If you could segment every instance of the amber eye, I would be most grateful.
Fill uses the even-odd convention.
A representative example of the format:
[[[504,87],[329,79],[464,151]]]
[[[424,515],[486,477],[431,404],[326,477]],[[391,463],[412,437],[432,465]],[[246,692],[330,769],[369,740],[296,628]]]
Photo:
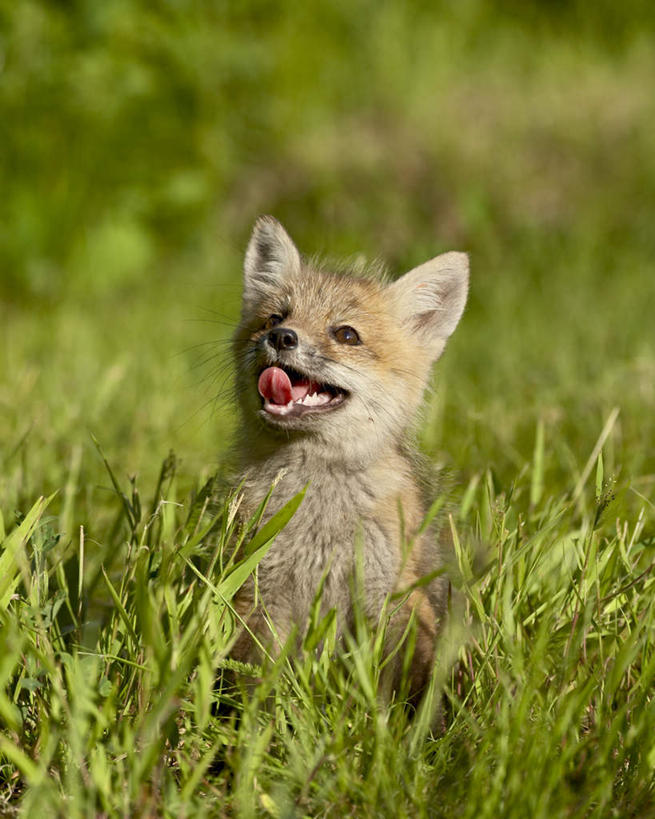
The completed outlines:
[[[360,338],[356,330],[349,326],[342,326],[334,330],[334,337],[339,343],[351,345],[357,345],[361,343]]]
[[[268,330],[275,326],[280,324],[283,320],[283,316],[279,314],[272,314],[266,321],[262,329]]]

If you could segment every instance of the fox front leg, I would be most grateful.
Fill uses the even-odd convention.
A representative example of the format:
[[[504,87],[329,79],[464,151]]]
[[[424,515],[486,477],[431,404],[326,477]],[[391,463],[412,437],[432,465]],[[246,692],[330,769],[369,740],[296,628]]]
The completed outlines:
[[[382,683],[384,695],[390,695],[392,691],[406,691],[408,701],[414,706],[418,705],[429,684],[434,667],[436,642],[440,629],[439,620],[425,593],[419,589],[411,592],[391,619],[388,628],[386,647],[387,656],[396,652],[383,675]],[[405,636],[404,645],[397,650],[399,641]]]

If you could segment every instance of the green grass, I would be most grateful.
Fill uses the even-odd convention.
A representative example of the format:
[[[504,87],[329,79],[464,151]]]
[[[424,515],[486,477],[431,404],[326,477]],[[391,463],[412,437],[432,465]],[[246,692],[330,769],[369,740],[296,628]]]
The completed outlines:
[[[316,621],[307,638],[307,652],[264,669],[240,669],[260,681],[244,703],[231,689],[213,685],[219,669],[233,667],[226,655],[235,623],[228,603],[248,571],[268,548],[283,518],[254,537],[256,519],[237,536],[244,542],[241,561],[223,564],[222,546],[236,534],[234,497],[210,514],[205,492],[188,499],[178,497],[174,458],[163,465],[154,508],[142,508],[136,485],[120,488],[116,522],[103,544],[91,543],[83,529],[67,550],[68,560],[48,560],[58,546],[46,499],[39,501],[3,543],[0,607],[4,695],[0,698],[2,774],[5,807],[19,798],[26,815],[132,815],[300,814],[465,815],[649,815],[653,804],[655,710],[652,695],[655,666],[652,643],[655,614],[652,571],[655,545],[645,534],[645,519],[615,522],[610,513],[612,501],[599,456],[589,486],[575,496],[553,496],[544,491],[544,450],[538,443],[532,463],[507,494],[497,494],[491,473],[472,483],[449,518],[455,541],[453,614],[435,676],[435,692],[447,691],[443,734],[431,735],[428,713],[409,720],[401,704],[383,705],[377,695],[380,660],[375,641],[363,632],[335,656],[329,622]],[[311,649],[327,634],[322,652]],[[490,544],[484,550],[470,545],[477,540]]]
[[[642,3],[557,4],[315,3],[277,11],[254,0],[224,7],[194,3],[7,3],[0,2],[0,521],[0,812],[50,816],[115,815],[655,816],[654,580],[655,550],[655,347],[652,329],[655,188],[652,12]],[[421,447],[443,471],[444,523],[454,534],[452,616],[432,694],[445,699],[443,731],[432,736],[426,714],[409,721],[401,703],[383,707],[377,695],[379,640],[365,631],[332,657],[330,623],[314,623],[307,641],[328,646],[262,669],[239,669],[259,682],[244,700],[219,683],[234,625],[228,599],[268,541],[253,522],[237,534],[228,480],[212,487],[224,503],[205,505],[207,480],[227,473],[234,424],[227,344],[239,310],[241,255],[252,222],[259,212],[274,212],[305,251],[385,258],[396,274],[444,249],[468,249],[472,260],[470,305],[437,371],[420,432]],[[234,536],[243,538],[242,564],[223,565],[221,546]]]

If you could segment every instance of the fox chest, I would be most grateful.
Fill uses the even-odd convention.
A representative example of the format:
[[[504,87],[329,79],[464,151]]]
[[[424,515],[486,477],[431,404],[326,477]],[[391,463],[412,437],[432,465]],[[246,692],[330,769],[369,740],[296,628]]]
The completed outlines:
[[[374,616],[381,608],[385,597],[394,587],[398,569],[398,547],[389,528],[379,518],[371,489],[360,483],[345,481],[337,484],[327,482],[309,487],[301,505],[294,516],[280,533],[260,565],[258,573],[259,590],[266,607],[295,622],[301,622],[306,619],[320,584],[322,583],[322,609],[334,608],[344,616],[350,610],[356,564],[361,570],[367,612]]]

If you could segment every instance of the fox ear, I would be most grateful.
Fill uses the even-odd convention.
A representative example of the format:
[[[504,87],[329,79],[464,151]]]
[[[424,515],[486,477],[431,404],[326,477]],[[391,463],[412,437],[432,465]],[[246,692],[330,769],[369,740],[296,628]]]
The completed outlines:
[[[397,304],[400,317],[431,350],[435,359],[440,355],[448,338],[455,329],[463,313],[467,297],[469,273],[469,263],[467,253],[449,252],[438,256],[408,272],[388,287]]]
[[[256,220],[246,252],[244,266],[244,283],[243,300],[245,305],[255,303],[268,295],[275,294],[288,276],[300,270],[300,255],[295,245],[281,224],[271,216],[261,216]]]

